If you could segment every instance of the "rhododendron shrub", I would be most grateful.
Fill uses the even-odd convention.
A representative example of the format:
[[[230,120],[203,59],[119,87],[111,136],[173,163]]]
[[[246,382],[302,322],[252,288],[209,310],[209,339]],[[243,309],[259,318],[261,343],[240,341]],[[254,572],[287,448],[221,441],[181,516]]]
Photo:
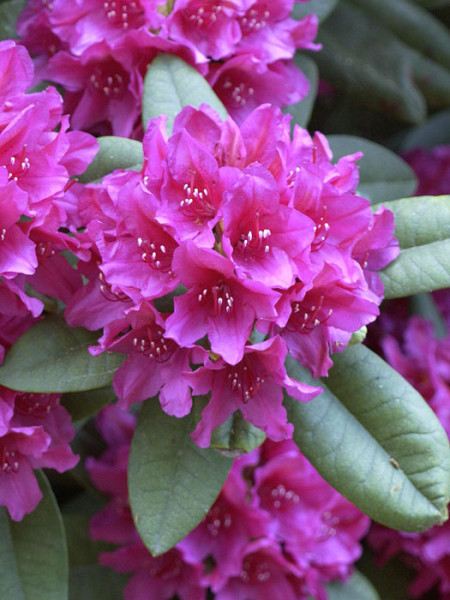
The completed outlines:
[[[413,296],[408,306],[433,320],[442,336],[448,315],[450,201],[445,188],[422,188],[420,193],[444,194],[411,197],[417,184],[414,172],[389,149],[361,138],[319,132],[347,128],[328,126],[313,107],[318,78],[315,62],[296,49],[314,49],[318,18],[307,11],[314,6],[323,20],[337,2],[181,1],[48,2],[7,0],[0,4],[0,36],[18,37],[0,42],[0,581],[11,597],[38,600],[82,598],[261,600],[268,597],[380,600],[371,583],[354,568],[369,518],[400,532],[395,540],[412,542],[414,559],[433,564],[415,591],[437,584],[445,595],[446,524],[450,459],[445,408],[448,365],[446,342],[432,339],[429,326],[416,319],[403,341],[404,320],[390,318],[382,300]],[[380,314],[395,338],[374,341],[394,368],[361,342]],[[345,57],[350,79],[365,50],[357,47]],[[344,19],[349,45],[361,30]],[[402,84],[417,72],[401,62]],[[336,16],[349,9],[350,0],[340,0]],[[353,132],[365,113],[352,114]],[[432,157],[434,167],[445,163],[445,155]],[[427,294],[433,291],[442,319]],[[397,31],[418,32],[410,23]],[[21,13],[15,28],[11,15]]]
[[[391,332],[381,337],[381,346],[388,362],[418,389],[431,406],[450,438],[450,339],[448,333],[443,337],[437,337],[433,323],[417,315],[403,320],[402,332],[396,336]],[[417,598],[432,588],[438,599],[447,600],[450,596],[450,581],[448,565],[450,561],[449,526],[448,521],[440,527],[434,527],[420,534],[399,532],[374,524],[369,537],[370,546],[375,550],[378,560],[384,562],[398,554],[415,572],[415,577],[410,586],[410,592],[413,598]],[[448,308],[450,304],[450,293],[446,290],[441,293],[439,298],[446,310],[442,316],[448,320]],[[384,320],[388,329],[392,317],[388,311]]]
[[[288,377],[284,365],[288,351],[316,376],[326,375],[332,363],[328,353],[343,351],[353,333],[376,318],[381,297],[381,283],[374,271],[383,267],[399,253],[393,237],[393,218],[382,208],[373,215],[368,201],[357,195],[356,155],[343,157],[334,165],[326,139],[318,133],[312,139],[306,131],[296,126],[290,140],[289,119],[272,106],[262,105],[246,119],[240,129],[231,118],[223,122],[208,107],[184,108],[175,120],[172,136],[168,138],[162,117],[151,121],[144,140],[144,167],[140,173],[116,171],[97,185],[87,186],[79,200],[85,228],[79,239],[84,252],[90,244],[92,256],[87,270],[80,259],[80,271],[90,280],[69,301],[65,313],[68,324],[93,329],[103,328],[104,334],[92,352],[115,351],[129,356],[114,376],[114,387],[123,408],[159,393],[161,405],[168,414],[182,417],[191,410],[190,387],[195,396],[210,394],[210,400],[192,437],[201,447],[209,446],[211,433],[236,410],[276,442],[293,436],[282,404],[284,389],[299,401],[308,401],[320,391]],[[158,310],[156,301],[181,288],[184,292],[173,297],[173,313]],[[371,232],[382,227],[385,231],[381,246]]]
[[[267,441],[259,448],[237,458],[217,499],[200,524],[173,549],[155,559],[143,544],[135,528],[127,496],[127,463],[135,418],[114,406],[108,406],[97,416],[97,425],[108,443],[106,451],[98,459],[88,458],[86,467],[94,484],[109,496],[109,502],[90,522],[91,537],[121,545],[120,549],[99,555],[100,563],[122,572],[133,573],[124,591],[124,597],[133,600],[151,592],[153,600],[169,599],[176,593],[181,600],[188,598],[205,598],[208,587],[217,598],[259,598],[270,597],[282,590],[288,599],[326,598],[324,583],[333,579],[348,579],[353,564],[361,552],[359,541],[368,529],[369,519],[321,478],[292,441],[275,443]]]
[[[198,69],[210,82],[234,118],[241,121],[262,102],[269,102],[281,106],[296,103],[307,95],[309,82],[292,60],[297,48],[317,49],[321,46],[314,43],[318,22],[316,15],[310,14],[298,21],[290,17],[294,2],[290,0],[272,3],[255,0],[235,0],[224,2],[189,0],[170,2],[159,0],[108,1],[96,0],[81,3],[76,0],[55,0],[51,3],[31,0],[18,19],[17,28],[21,41],[36,59],[36,79],[64,85],[66,109],[71,113],[73,126],[105,134],[112,133],[119,136],[142,135],[139,127],[143,81],[148,65],[161,52],[173,54],[182,58]]]
[[[44,294],[66,302],[80,284],[79,277],[60,253],[78,247],[76,240],[68,234],[71,224],[70,212],[64,208],[66,203],[70,204],[72,196],[70,177],[83,171],[96,153],[96,141],[85,133],[68,131],[69,119],[62,112],[62,99],[56,90],[50,87],[41,92],[26,94],[33,78],[33,63],[24,48],[7,40],[0,43],[0,175],[0,359],[21,334],[29,328],[42,313]],[[12,519],[20,520],[35,508],[42,496],[32,470],[44,467],[57,469],[60,473],[71,468],[79,461],[68,445],[75,433],[68,413],[60,404],[60,394],[20,393],[0,386],[0,505],[6,506]]]

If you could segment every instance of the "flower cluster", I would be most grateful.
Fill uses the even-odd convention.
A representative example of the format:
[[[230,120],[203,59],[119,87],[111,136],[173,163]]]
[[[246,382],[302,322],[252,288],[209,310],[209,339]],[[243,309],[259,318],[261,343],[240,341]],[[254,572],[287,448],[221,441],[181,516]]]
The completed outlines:
[[[135,600],[150,597],[154,600],[168,600],[176,594],[182,600],[205,600],[208,587],[214,592],[216,600],[276,598],[281,595],[288,600],[301,600],[313,596],[321,600],[326,598],[324,583],[333,580],[346,580],[361,552],[359,541],[368,529],[369,519],[323,480],[291,441],[277,443],[267,442],[261,447],[236,459],[221,493],[201,523],[173,549],[158,557],[153,557],[143,544],[134,525],[128,501],[126,482],[126,468],[135,418],[111,404],[98,415],[97,424],[108,445],[107,451],[98,459],[89,458],[85,463],[94,484],[110,498],[109,503],[91,521],[90,534],[94,538],[122,545],[118,550],[100,555],[99,562],[120,572],[133,573],[124,591],[125,600]]]
[[[415,148],[403,154],[403,158],[408,162],[415,172],[419,180],[418,188],[415,195],[441,195],[450,193],[450,145],[443,145],[427,149],[420,147]]]
[[[293,436],[282,402],[283,391],[300,400],[308,400],[320,391],[288,377],[284,364],[287,352],[318,376],[325,375],[332,363],[328,353],[343,350],[353,333],[376,318],[383,288],[376,272],[396,256],[399,248],[393,236],[393,215],[384,209],[372,215],[368,201],[355,193],[358,178],[355,163],[360,155],[344,156],[335,165],[325,136],[317,133],[313,138],[297,125],[290,140],[289,120],[276,108],[263,104],[246,119],[240,129],[230,117],[224,122],[208,107],[184,108],[175,121],[173,135],[167,140],[163,117],[151,121],[144,139],[144,165],[141,173],[118,171],[104,178],[102,183],[88,186],[80,198],[80,213],[86,229],[78,238],[85,252],[90,245],[91,261],[78,263],[87,284],[70,299],[65,314],[69,324],[95,330],[103,327],[105,332],[92,352],[119,351],[128,357],[115,374],[114,386],[122,407],[158,394],[165,413],[180,417],[191,411],[191,387],[195,396],[210,394],[210,400],[192,437],[201,447],[209,444],[211,432],[236,410],[276,442]]]
[[[62,99],[55,89],[49,88],[42,92],[26,94],[33,78],[33,64],[25,49],[11,41],[1,41],[0,46],[0,345],[0,363],[11,345],[40,315],[44,306],[41,299],[47,295],[65,302],[80,285],[80,276],[70,266],[60,252],[78,248],[78,241],[59,229],[64,227],[69,231],[75,198],[70,177],[84,171],[97,150],[97,143],[89,135],[81,132],[68,132],[68,117],[62,115]],[[59,395],[23,394],[0,387],[0,504],[7,507],[12,518],[18,520],[35,508],[41,496],[32,468],[51,467],[63,471],[74,466],[77,460],[68,446],[74,434],[68,414],[59,404]]]
[[[422,394],[436,414],[450,438],[450,334],[443,337],[437,337],[432,323],[418,316],[407,319],[401,319],[402,333],[396,336],[392,333],[384,336],[381,340],[381,346],[387,361]],[[380,560],[385,561],[397,554],[416,571],[417,575],[410,588],[413,597],[419,597],[432,588],[436,587],[436,598],[443,600],[450,600],[450,522],[446,521],[442,526],[434,527],[423,533],[407,533],[399,532],[374,524],[369,537],[370,544],[377,553]],[[443,290],[436,295],[438,301],[447,311],[443,315],[448,327],[450,323],[450,290]],[[381,322],[393,332],[397,330],[390,324],[398,321],[399,310],[398,306],[387,311]],[[394,309],[395,315],[391,316]]]
[[[328,353],[343,350],[353,333],[376,318],[383,288],[376,272],[398,254],[391,212],[382,209],[373,216],[368,201],[356,195],[358,154],[342,158],[333,166],[327,139],[319,133],[312,139],[304,129],[296,127],[291,141],[288,118],[275,108],[264,104],[248,116],[240,129],[230,117],[224,122],[208,107],[184,108],[176,119],[172,136],[167,140],[163,117],[151,121],[144,140],[144,166],[141,173],[118,171],[104,178],[101,184],[87,186],[80,198],[80,214],[86,229],[78,238],[85,252],[90,245],[91,259],[78,265],[88,283],[70,299],[65,314],[70,325],[105,330],[93,352],[114,351],[129,356],[115,374],[114,386],[122,407],[160,393],[161,406],[169,415],[184,416],[191,408],[191,395],[212,395],[193,437],[201,447],[209,444],[211,432],[236,410],[276,442],[293,436],[282,405],[283,389],[298,400],[307,400],[320,392],[287,376],[284,363],[288,351],[317,376],[326,375],[332,363]]]
[[[178,0],[166,2],[162,0],[91,0],[83,2],[76,0],[28,0],[28,6],[20,16],[17,27],[21,41],[36,58],[37,79],[59,84],[65,87],[65,106],[74,127],[104,134],[139,137],[142,133],[139,123],[143,82],[148,65],[161,52],[177,55],[196,68],[206,77],[233,117],[241,121],[263,101],[282,106],[298,102],[307,95],[309,83],[292,60],[297,48],[316,49],[320,46],[313,43],[317,30],[318,21],[316,15],[310,15],[299,21],[289,18],[295,0],[281,0],[269,3],[264,0]]]

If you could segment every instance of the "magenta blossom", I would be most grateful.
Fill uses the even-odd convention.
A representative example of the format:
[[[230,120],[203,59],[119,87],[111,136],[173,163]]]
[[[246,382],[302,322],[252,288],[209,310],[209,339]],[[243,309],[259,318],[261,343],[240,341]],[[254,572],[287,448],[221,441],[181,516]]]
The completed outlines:
[[[312,596],[322,600],[326,600],[325,583],[332,580],[344,581],[350,576],[354,563],[361,554],[360,540],[367,530],[369,519],[323,480],[291,441],[279,443],[267,442],[252,452],[237,458],[217,499],[199,525],[171,550],[154,559],[140,539],[134,526],[126,494],[126,464],[134,418],[112,405],[103,410],[97,418],[98,425],[109,445],[105,453],[97,459],[89,459],[86,465],[94,484],[108,495],[109,503],[91,520],[91,537],[120,544],[116,551],[100,554],[101,564],[131,575],[123,593],[126,600],[139,600],[150,592],[155,600],[171,600],[175,592],[180,599],[197,600],[205,598],[208,590],[221,600],[276,598],[281,590],[284,597],[293,600],[306,600]]]
[[[88,185],[79,199],[81,225],[85,229],[76,239],[86,256],[80,256],[79,273],[88,281],[69,298],[65,315],[70,325],[105,330],[93,352],[118,351],[128,356],[115,375],[114,386],[123,407],[159,394],[162,407],[169,415],[184,416],[191,408],[191,392],[210,397],[193,437],[201,447],[208,444],[212,430],[236,410],[276,442],[293,435],[282,404],[283,390],[300,401],[309,400],[320,391],[288,378],[283,364],[288,352],[316,375],[326,375],[332,363],[330,353],[344,350],[353,332],[377,318],[383,288],[377,272],[396,256],[399,247],[393,235],[393,215],[384,209],[373,215],[367,200],[357,195],[357,155],[343,157],[334,165],[326,137],[318,133],[312,139],[306,131],[296,126],[291,140],[289,119],[273,106],[263,105],[250,114],[240,128],[230,117],[223,122],[210,107],[185,107],[175,119],[172,137],[167,136],[164,117],[151,120],[144,138],[144,164],[141,172],[119,171],[105,177],[101,184]]]
[[[73,126],[98,133],[140,137],[142,133],[138,124],[141,110],[140,101],[145,73],[154,58],[161,52],[175,54],[199,70],[209,81],[234,117],[241,122],[260,103],[270,101],[281,106],[298,102],[308,93],[309,83],[292,59],[298,48],[315,50],[321,47],[313,42],[317,32],[318,18],[311,14],[299,21],[289,18],[294,2],[290,0],[271,3],[260,0],[178,0],[168,3],[161,0],[122,0],[118,2],[95,0],[80,3],[76,0],[54,0],[51,4],[37,0],[28,0],[28,5],[19,17],[17,28],[21,42],[36,56],[37,78],[65,86],[66,111],[71,113]]]
[[[69,414],[59,403],[59,396],[54,394],[48,395],[16,392],[1,387],[0,396],[0,505],[6,506],[12,519],[18,521],[35,508],[42,496],[32,469],[47,467],[56,469],[59,473],[72,468],[79,462],[69,446],[74,434]]]

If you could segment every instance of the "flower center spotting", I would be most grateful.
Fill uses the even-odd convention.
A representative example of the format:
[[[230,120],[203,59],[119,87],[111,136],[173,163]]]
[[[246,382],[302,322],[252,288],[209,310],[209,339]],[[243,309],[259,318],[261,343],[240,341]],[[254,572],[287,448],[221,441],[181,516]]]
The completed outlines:
[[[119,64],[114,61],[107,61],[95,66],[89,78],[89,84],[91,89],[94,93],[102,95],[109,99],[119,99],[125,94],[128,82],[128,77]]]
[[[116,26],[120,27],[127,30],[130,26],[136,28],[144,24],[143,16],[146,15],[139,2],[135,0],[130,1],[124,0],[106,0],[103,4],[105,14],[109,22]]]
[[[227,368],[227,378],[232,392],[240,397],[241,401],[245,404],[255,396],[261,386],[265,382],[263,369],[257,367],[260,365],[250,364],[249,360],[245,358],[236,366],[231,366]]]
[[[8,180],[12,180],[17,182],[29,169],[31,166],[30,161],[26,154],[27,152],[27,144],[25,144],[20,152],[10,157],[8,163],[4,165],[8,173]]]
[[[14,403],[15,412],[16,411],[26,416],[31,416],[39,418],[45,417],[47,415],[55,408],[59,405],[59,396],[54,394],[21,393],[16,396]]]
[[[0,473],[10,474],[11,473],[17,473],[20,466],[16,452],[13,450],[8,449],[5,445],[0,445]]]
[[[190,218],[193,218],[200,223],[206,220],[212,219],[216,213],[216,209],[211,200],[210,194],[207,188],[201,185],[197,186],[195,184],[195,174],[189,183],[183,184],[184,198],[179,202],[183,213]]]
[[[136,350],[144,355],[157,360],[159,362],[165,362],[171,358],[177,347],[175,342],[164,337],[164,332],[162,328],[155,324],[148,326],[142,330],[140,330],[140,335],[136,335],[133,339],[133,345]]]
[[[239,19],[241,29],[243,33],[248,35],[252,33],[257,32],[266,27],[270,18],[270,12],[266,3],[264,3],[257,6],[251,8],[244,16]]]
[[[233,103],[237,106],[244,106],[247,102],[254,94],[254,88],[243,81],[239,82],[240,83],[233,82],[231,78],[227,77],[224,81],[222,85],[222,89],[226,95],[226,96],[230,98],[231,103]]]
[[[195,1],[190,3],[189,6],[184,9],[185,16],[189,22],[189,24],[204,29],[209,29],[214,27],[220,17],[220,15],[224,8],[236,9],[235,5],[231,2],[225,0],[220,3],[213,2]]]
[[[270,228],[260,228],[260,214],[257,212],[253,223],[247,233],[241,233],[237,245],[240,251],[244,253],[249,250],[254,251],[262,251],[267,254],[270,250],[270,246],[269,241],[271,234]]]
[[[170,275],[173,273],[171,267],[173,250],[172,248],[168,248],[166,244],[160,243],[139,237],[137,243],[141,253],[141,259],[153,269]]]
[[[198,302],[202,304],[206,302],[210,302],[213,308],[214,314],[218,316],[224,313],[229,315],[233,313],[234,307],[234,298],[231,292],[229,285],[224,282],[219,282],[209,288],[204,288],[198,295]]]
[[[321,293],[314,303],[307,307],[304,302],[292,302],[291,305],[292,312],[286,328],[289,331],[293,331],[308,334],[312,332],[314,328],[325,323],[333,313],[333,309],[326,310],[323,307],[325,296]]]
[[[334,516],[331,512],[327,510],[323,514],[321,518],[321,523],[316,532],[315,536],[315,540],[319,542],[325,541],[332,537],[336,534],[336,528],[340,522],[340,517]]]
[[[206,528],[209,534],[213,537],[217,537],[219,533],[230,528],[232,524],[232,519],[230,515],[222,509],[219,505],[215,505],[209,512],[205,518],[205,522]]]
[[[264,583],[270,579],[271,575],[268,563],[262,559],[262,557],[257,555],[251,555],[245,558],[243,563],[243,567],[240,574],[240,579],[245,583],[253,584],[258,583]]]
[[[282,483],[275,484],[267,482],[259,489],[259,495],[261,498],[263,507],[269,510],[279,511],[283,512],[290,509],[294,505],[298,505],[300,498],[298,494],[292,489],[291,489]]]

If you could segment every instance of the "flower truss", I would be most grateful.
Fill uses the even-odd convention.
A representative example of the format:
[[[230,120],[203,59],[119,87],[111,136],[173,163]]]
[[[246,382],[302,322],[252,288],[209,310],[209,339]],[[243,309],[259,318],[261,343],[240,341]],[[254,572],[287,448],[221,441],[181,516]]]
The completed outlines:
[[[402,325],[401,334],[397,333],[399,318],[403,310],[403,301],[396,302],[382,315],[381,324],[388,333],[381,340],[381,346],[387,361],[415,387],[428,402],[450,438],[450,336],[437,337],[432,323],[416,315],[407,320],[400,318]],[[435,587],[438,600],[450,600],[450,526],[448,520],[441,526],[436,526],[422,533],[403,533],[374,524],[369,537],[369,543],[377,553],[377,558],[383,562],[397,554],[418,573],[410,588],[413,598],[418,597]],[[442,307],[442,317],[448,330],[450,323],[450,290],[442,290],[434,295],[437,305]]]
[[[36,321],[43,309],[42,298],[47,295],[66,302],[81,283],[77,274],[62,255],[61,251],[78,249],[78,242],[68,234],[71,227],[71,214],[76,198],[70,177],[83,172],[97,151],[97,142],[86,133],[68,131],[69,121],[62,113],[62,99],[55,89],[50,87],[43,92],[26,94],[33,78],[33,64],[25,49],[11,41],[1,41],[0,46],[0,345],[0,362],[13,342]],[[59,403],[59,396],[54,394],[19,393],[0,386],[0,505],[5,505],[13,519],[18,520],[35,508],[42,495],[32,469],[44,467],[54,468],[61,472],[74,466],[78,460],[71,451],[69,444],[74,434],[69,415]]]
[[[319,45],[313,43],[318,27],[317,16],[312,14],[299,21],[290,18],[294,0],[282,0],[270,3],[263,0],[178,0],[167,2],[163,0],[51,0],[28,0],[28,4],[19,19],[17,29],[22,42],[36,59],[36,81],[50,81],[65,87],[65,110],[70,113],[72,125],[78,129],[86,129],[97,133],[141,137],[140,118],[143,80],[149,64],[161,52],[177,55],[196,68],[206,77],[233,117],[241,122],[260,103],[269,102],[281,106],[295,103],[304,98],[308,91],[308,81],[294,63],[293,56],[297,48],[318,49]]]
[[[291,441],[278,443],[268,442],[251,453],[237,458],[219,496],[201,523],[174,548],[161,556],[153,557],[140,540],[129,507],[126,481],[129,449],[135,421],[134,416],[111,404],[97,416],[97,425],[108,446],[101,458],[87,458],[86,466],[94,484],[109,497],[109,502],[91,521],[90,532],[93,539],[121,545],[120,549],[99,555],[100,563],[121,572],[132,573],[124,592],[125,600],[137,600],[150,597],[154,600],[168,600],[176,594],[182,600],[205,600],[208,587],[214,592],[216,600],[259,600],[279,597],[280,593],[288,600],[303,600],[313,595],[320,600],[327,598],[323,583],[332,580],[347,580],[361,552],[359,541],[368,529],[369,519],[323,480]]]
[[[275,442],[293,437],[282,402],[283,391],[303,402],[321,391],[290,378],[283,365],[288,352],[316,376],[326,375],[332,363],[329,353],[343,351],[353,333],[376,318],[383,291],[377,272],[398,255],[398,245],[393,236],[393,215],[383,208],[373,215],[368,201],[356,194],[358,154],[343,157],[334,164],[326,138],[318,132],[313,138],[298,125],[290,138],[289,119],[276,107],[264,104],[249,115],[240,127],[230,118],[223,122],[208,106],[184,108],[175,121],[172,137],[167,138],[164,116],[150,121],[144,140],[144,165],[141,172],[116,171],[98,184],[87,185],[79,197],[79,217],[84,230],[76,237],[81,249],[79,271],[86,283],[69,300],[65,314],[69,325],[104,331],[92,353],[119,352],[128,356],[114,376],[114,387],[123,408],[158,394],[165,413],[181,417],[190,412],[193,395],[210,397],[192,437],[200,447],[209,446],[211,432],[237,410]]]

